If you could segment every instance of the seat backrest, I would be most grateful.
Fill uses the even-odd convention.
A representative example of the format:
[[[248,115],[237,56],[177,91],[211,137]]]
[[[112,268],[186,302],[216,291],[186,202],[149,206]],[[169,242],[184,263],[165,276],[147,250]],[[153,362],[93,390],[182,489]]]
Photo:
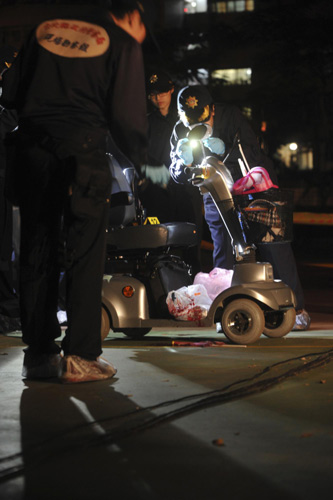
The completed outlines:
[[[136,211],[134,195],[129,180],[136,175],[134,167],[133,168],[133,172],[125,174],[127,170],[132,170],[131,166],[123,170],[114,156],[108,153],[110,168],[112,179],[110,199],[109,222],[109,226],[116,227],[125,226],[134,220],[136,216]]]

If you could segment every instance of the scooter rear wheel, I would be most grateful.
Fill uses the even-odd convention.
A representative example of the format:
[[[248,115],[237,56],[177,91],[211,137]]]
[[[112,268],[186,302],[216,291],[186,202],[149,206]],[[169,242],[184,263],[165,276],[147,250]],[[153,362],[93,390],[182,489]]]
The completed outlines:
[[[108,313],[104,307],[102,305],[101,316],[101,337],[102,341],[106,338],[110,330],[111,325],[110,324],[110,319]]]
[[[265,323],[264,314],[258,304],[251,300],[242,298],[234,300],[227,305],[222,316],[222,328],[225,335],[231,342],[238,344],[250,344],[256,342],[260,337],[263,332]]]
[[[269,311],[265,312],[265,326],[263,332],[267,337],[274,338],[280,338],[288,334],[292,329],[295,323],[296,317],[296,313],[294,308],[291,308],[285,311]]]

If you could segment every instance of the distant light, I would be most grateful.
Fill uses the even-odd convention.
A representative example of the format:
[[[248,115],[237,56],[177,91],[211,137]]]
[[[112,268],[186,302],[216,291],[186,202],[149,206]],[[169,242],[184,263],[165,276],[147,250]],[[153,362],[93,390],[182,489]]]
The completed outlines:
[[[185,14],[186,13],[188,12],[188,8],[185,7],[184,10]]]
[[[198,141],[196,140],[191,140],[190,143],[192,149],[195,149],[198,145]]]
[[[289,149],[292,151],[296,151],[298,148],[298,147],[297,143],[290,143],[289,145]]]
[[[192,2],[191,5],[192,7],[196,7],[197,3],[196,5],[196,2]]]

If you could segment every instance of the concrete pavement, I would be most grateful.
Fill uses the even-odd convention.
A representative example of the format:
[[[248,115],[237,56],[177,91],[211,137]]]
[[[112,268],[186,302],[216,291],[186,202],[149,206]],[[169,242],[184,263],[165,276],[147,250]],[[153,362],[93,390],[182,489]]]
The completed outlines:
[[[110,381],[62,386],[57,380],[27,382],[21,379],[22,345],[18,333],[0,336],[0,361],[1,381],[0,404],[0,499],[71,499],[106,498],[135,499],[245,499],[249,498],[296,499],[324,498],[332,485],[333,429],[333,381],[331,360],[333,353],[333,314],[313,313],[312,330],[302,333],[292,333],[282,339],[261,338],[257,344],[248,347],[224,345],[214,347],[176,346],[179,341],[191,342],[225,340],[213,330],[153,331],[140,342],[128,339],[120,334],[110,334],[104,343],[104,356],[119,368],[116,377]]]
[[[198,500],[267,498],[275,500],[326,498],[332,486],[333,446],[333,296],[332,265],[301,262],[298,267],[304,288],[307,308],[312,318],[310,330],[306,332],[293,332],[283,339],[269,339],[263,336],[252,346],[213,345],[226,339],[213,330],[154,330],[140,341],[133,341],[120,334],[111,333],[103,343],[104,357],[116,365],[119,371],[114,378],[103,382],[68,385],[62,385],[56,380],[24,382],[20,376],[23,357],[20,331],[0,336],[0,498],[8,500],[43,500],[48,499],[75,500],[114,498],[125,500]],[[198,347],[192,343],[211,342],[211,347]],[[179,346],[179,341],[193,345]]]

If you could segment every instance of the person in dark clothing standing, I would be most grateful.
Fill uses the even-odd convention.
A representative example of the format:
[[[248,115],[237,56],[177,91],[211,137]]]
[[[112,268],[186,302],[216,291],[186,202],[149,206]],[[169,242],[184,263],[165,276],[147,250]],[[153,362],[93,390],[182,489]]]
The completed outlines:
[[[184,171],[185,165],[191,165],[193,161],[192,151],[187,136],[191,126],[196,123],[206,123],[212,126],[213,130],[212,136],[206,141],[205,148],[207,155],[220,157],[227,151],[233,150],[228,158],[227,166],[234,180],[242,176],[241,169],[238,161],[240,154],[237,148],[232,149],[236,133],[239,134],[245,155],[249,163],[256,166],[262,164],[262,156],[254,133],[248,122],[237,107],[220,103],[213,103],[213,99],[207,89],[202,86],[197,85],[186,87],[178,93],[178,108],[180,119],[175,126],[171,139],[171,154],[172,162],[170,168],[172,178],[179,183],[186,183],[191,176]],[[210,195],[206,193],[203,197],[205,216],[214,244],[213,257],[213,266],[231,270],[234,264],[232,249],[229,235]],[[274,178],[275,174],[270,171],[270,175]]]
[[[147,83],[147,92],[149,100],[153,107],[152,111],[148,114],[149,130],[148,164],[141,168],[146,179],[141,183],[140,198],[147,211],[147,216],[157,216],[160,222],[188,222],[196,224],[198,237],[198,246],[185,249],[183,257],[186,262],[191,265],[194,275],[201,270],[200,261],[200,245],[203,221],[202,210],[202,201],[199,191],[189,183],[185,184],[176,183],[170,176],[169,168],[171,163],[170,151],[171,145],[170,140],[175,125],[179,119],[176,100],[174,96],[174,83],[169,75],[164,70],[157,70],[150,72]]]
[[[174,126],[178,118],[177,108],[173,98],[174,84],[171,78],[166,72],[158,70],[151,73],[147,80],[146,87],[147,95],[152,108],[148,115],[148,152],[147,163],[141,167],[142,174],[145,178],[141,180],[139,188],[139,196],[148,217],[157,217],[160,223],[173,221],[172,202],[170,196],[170,177],[169,169],[170,161],[170,137]]]
[[[12,259],[13,249],[13,208],[9,201],[5,198],[5,163],[6,153],[4,141],[6,134],[13,131],[17,125],[17,116],[15,111],[9,111],[0,106],[0,333],[6,333],[20,329],[19,310],[18,296],[14,284]],[[0,48],[0,97],[2,92],[2,77],[12,64],[17,54],[16,48],[8,46],[4,46]]]
[[[117,372],[113,366],[101,358],[101,291],[105,257],[105,240],[111,181],[107,144],[114,142],[139,170],[146,158],[147,140],[147,125],[143,62],[140,44],[147,34],[143,19],[143,2],[114,0],[103,2],[105,9],[91,5],[67,8],[63,14],[60,7],[58,17],[41,23],[29,37],[4,81],[3,106],[17,109],[19,117],[19,128],[14,138],[15,155],[10,161],[10,168],[16,170],[16,193],[21,215],[20,302],[23,340],[28,346],[25,350],[22,375],[26,378],[42,378],[59,375],[63,382],[81,382],[112,377]],[[66,306],[68,327],[61,345],[64,356],[60,357],[60,347],[54,342],[61,334],[57,316],[58,289],[60,265],[66,270]]]
[[[148,152],[148,163],[156,171],[161,171],[160,175],[162,180],[161,183],[167,184],[167,182],[170,178],[170,174],[168,169],[170,164],[170,139],[173,128],[178,118],[178,113],[176,103],[173,97],[175,86],[170,76],[163,71],[156,71],[150,75],[146,86],[149,100],[152,104],[153,108],[148,115],[149,130],[148,135],[149,139]],[[146,166],[146,178],[150,173]],[[153,174],[151,179],[155,181]],[[158,176],[158,172],[154,175]]]
[[[206,154],[215,156],[221,159],[229,152],[226,164],[235,182],[243,176],[241,164],[243,158],[238,147],[232,147],[237,133],[249,167],[261,166],[266,169],[274,185],[278,184],[276,175],[271,161],[262,153],[256,136],[249,123],[236,106],[213,102],[212,96],[204,86],[187,86],[180,91],[177,99],[180,118],[174,129],[171,140],[171,154],[172,162],[170,168],[171,175],[176,182],[185,183],[191,175],[185,172],[185,167],[192,165],[193,159],[192,149],[187,138],[190,127],[197,123],[206,123],[212,127],[212,135],[204,142]],[[304,296],[290,243],[280,243],[277,249],[273,244],[259,245],[259,252],[261,260],[266,260],[272,264],[275,277],[281,279],[294,291],[296,298],[296,321],[294,329],[301,330],[307,329],[310,323],[310,318],[304,307]],[[222,220],[210,195],[208,193],[204,195],[205,218],[209,227],[214,245],[213,258],[214,266],[232,270],[234,262],[233,252],[228,232]]]

